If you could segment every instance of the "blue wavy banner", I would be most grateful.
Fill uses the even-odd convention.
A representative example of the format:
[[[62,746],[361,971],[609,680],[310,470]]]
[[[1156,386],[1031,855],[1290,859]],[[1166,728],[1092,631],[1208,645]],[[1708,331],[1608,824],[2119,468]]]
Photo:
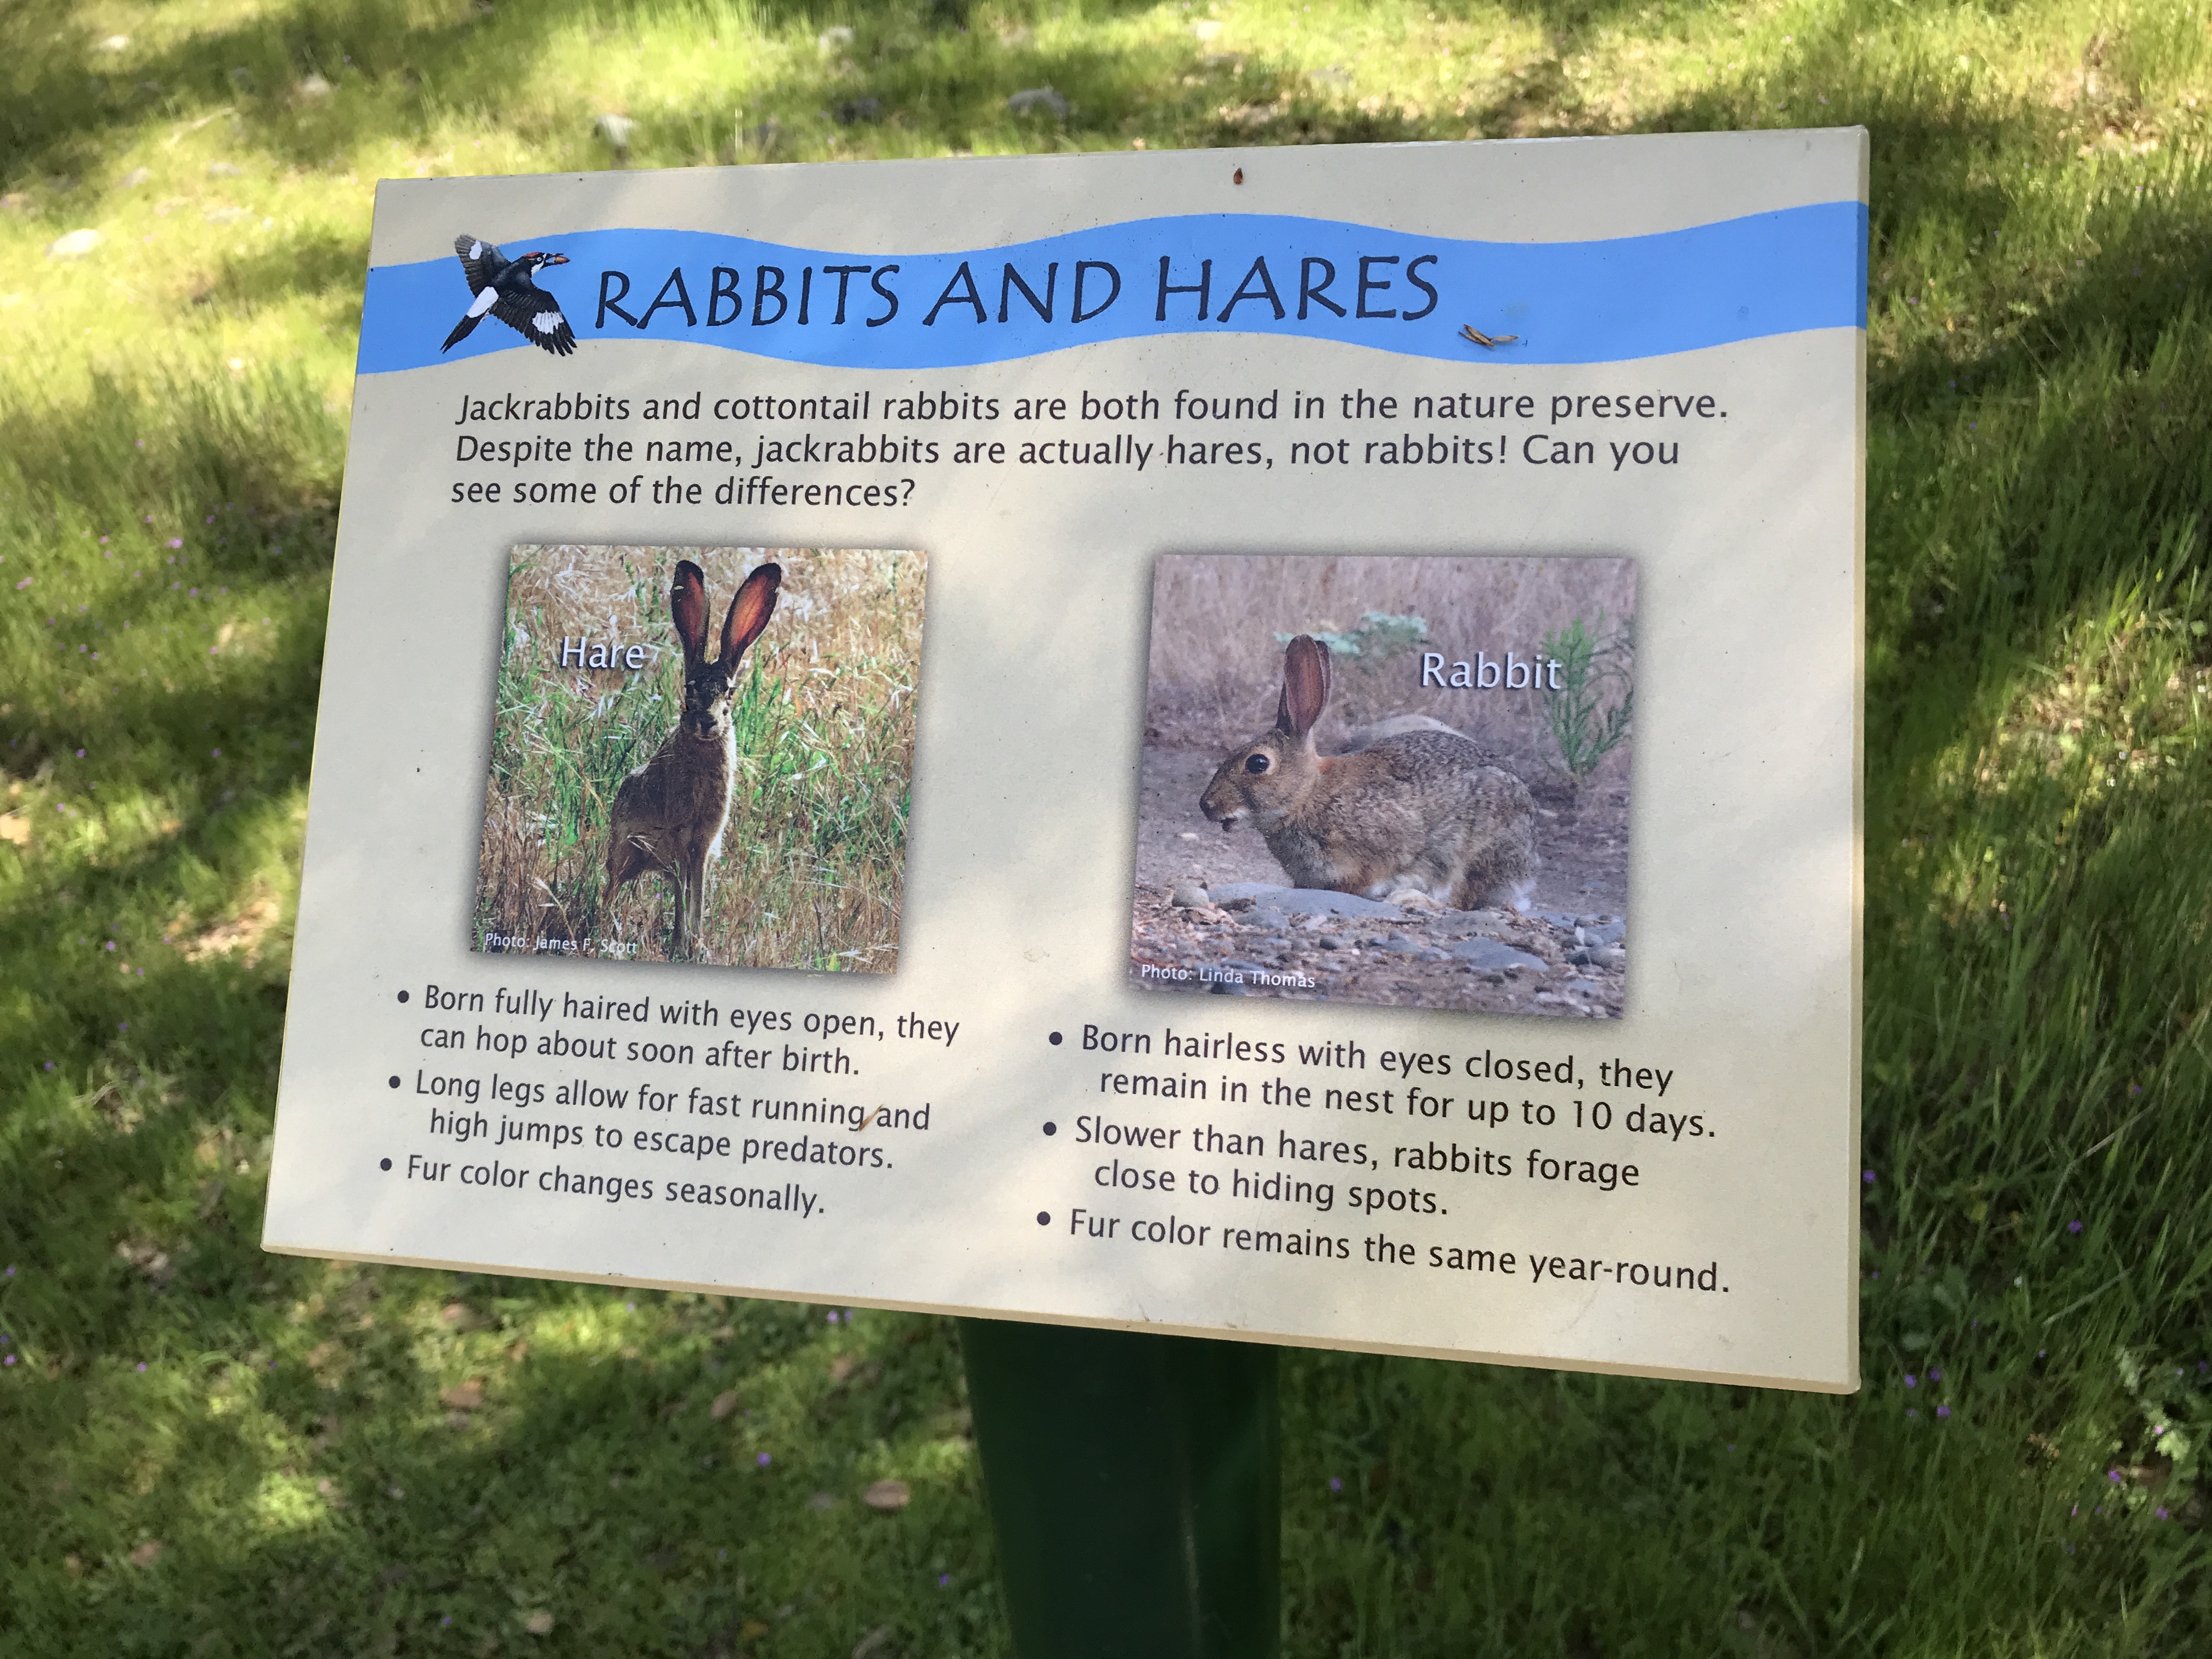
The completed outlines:
[[[1164,217],[1109,225],[985,251],[918,254],[832,252],[699,231],[634,228],[546,234],[504,246],[509,258],[538,249],[569,259],[539,274],[583,345],[638,339],[682,340],[820,367],[923,370],[1009,361],[1106,340],[1217,333],[1330,339],[1407,356],[1505,365],[1622,362],[1807,331],[1866,326],[1868,208],[1855,199],[1787,209],[1664,233],[1580,242],[1500,242],[1420,236],[1325,219],[1230,214]],[[360,351],[361,374],[387,374],[527,346],[517,331],[491,319],[445,354],[439,347],[472,297],[459,259],[450,258],[369,270]]]

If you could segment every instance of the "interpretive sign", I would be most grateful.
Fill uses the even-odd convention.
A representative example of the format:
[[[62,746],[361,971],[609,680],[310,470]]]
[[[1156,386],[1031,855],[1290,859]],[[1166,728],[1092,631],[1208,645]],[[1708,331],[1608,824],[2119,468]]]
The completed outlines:
[[[303,1254],[1826,1389],[1856,1387],[1866,141],[1852,131],[817,166],[385,183],[379,193],[324,677],[265,1243]]]

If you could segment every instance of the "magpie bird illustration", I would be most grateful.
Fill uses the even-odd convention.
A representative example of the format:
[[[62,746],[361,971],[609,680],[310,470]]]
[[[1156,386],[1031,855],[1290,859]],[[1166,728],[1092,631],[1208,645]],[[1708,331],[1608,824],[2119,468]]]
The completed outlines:
[[[441,353],[467,337],[487,313],[498,318],[533,343],[559,356],[574,353],[576,339],[555,297],[535,285],[534,278],[542,269],[569,263],[565,255],[533,251],[511,261],[495,246],[463,234],[453,243],[475,300],[441,346]]]

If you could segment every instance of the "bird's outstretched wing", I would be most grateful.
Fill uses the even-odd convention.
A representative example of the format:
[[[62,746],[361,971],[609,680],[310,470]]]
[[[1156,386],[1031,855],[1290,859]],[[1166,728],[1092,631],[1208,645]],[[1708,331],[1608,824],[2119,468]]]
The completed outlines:
[[[526,338],[556,356],[568,356],[576,349],[575,337],[555,297],[534,288],[518,294],[503,296],[492,308],[492,313],[523,335]]]
[[[497,246],[466,234],[455,237],[453,246],[463,266],[471,293],[480,293],[508,262]]]

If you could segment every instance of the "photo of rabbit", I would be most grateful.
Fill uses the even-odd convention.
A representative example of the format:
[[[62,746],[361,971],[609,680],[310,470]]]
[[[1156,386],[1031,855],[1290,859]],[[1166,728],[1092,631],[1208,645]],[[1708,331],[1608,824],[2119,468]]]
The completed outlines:
[[[896,969],[927,558],[915,550],[530,545],[513,549],[471,944],[479,951],[889,974]]]
[[[1626,1005],[1635,566],[1623,557],[1164,556],[1156,571],[1141,778],[1130,981],[1143,988],[1307,998],[1516,1014],[1613,1018]]]

